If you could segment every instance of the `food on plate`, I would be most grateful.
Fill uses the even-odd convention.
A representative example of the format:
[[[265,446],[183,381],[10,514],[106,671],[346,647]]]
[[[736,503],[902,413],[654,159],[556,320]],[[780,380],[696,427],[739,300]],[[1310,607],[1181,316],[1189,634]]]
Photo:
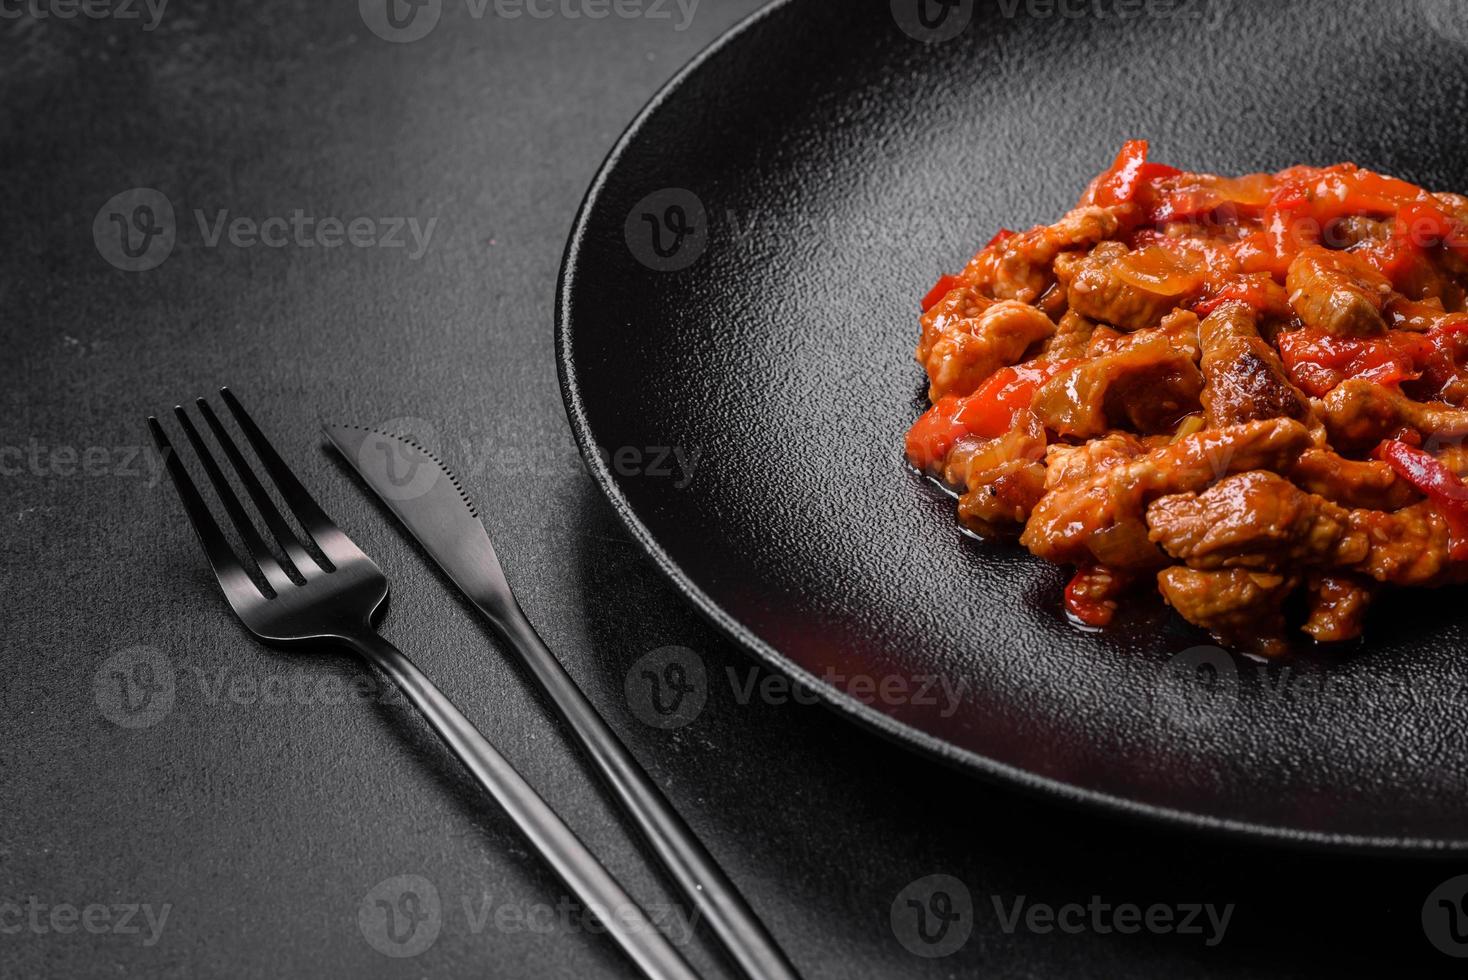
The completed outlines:
[[[1326,644],[1361,636],[1369,603],[1385,587],[1437,587],[1468,581],[1468,199],[1348,164],[1228,177],[1183,171],[1150,161],[1148,143],[1131,140],[1060,221],[1021,232],[1001,230],[958,275],[944,276],[924,300],[917,359],[927,372],[929,408],[907,433],[909,462],[958,494],[958,519],[981,537],[1013,535],[1036,556],[1077,569],[1063,599],[1073,621],[1104,628],[1124,599],[1153,585],[1181,616],[1231,645],[1267,656],[1286,652],[1292,631]]]

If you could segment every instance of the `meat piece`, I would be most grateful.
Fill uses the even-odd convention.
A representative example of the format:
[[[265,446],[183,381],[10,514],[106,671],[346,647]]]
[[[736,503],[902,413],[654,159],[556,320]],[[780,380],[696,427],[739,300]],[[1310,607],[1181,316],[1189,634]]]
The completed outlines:
[[[1116,264],[1133,253],[1121,242],[1106,241],[1096,246],[1089,254],[1064,253],[1055,260],[1056,278],[1066,287],[1070,308],[1091,319],[1104,322],[1126,331],[1156,327],[1163,317],[1179,305],[1186,291],[1159,293],[1139,288],[1118,275]]]
[[[1199,360],[1201,353],[1201,325],[1197,314],[1185,309],[1176,309],[1164,317],[1158,329],[1162,335],[1166,337],[1174,348],[1188,354],[1195,362]]]
[[[1421,494],[1400,478],[1392,467],[1386,462],[1349,460],[1328,449],[1312,448],[1305,451],[1286,471],[1297,486],[1309,493],[1316,494],[1345,507],[1392,511],[1422,500]]]
[[[1282,606],[1297,584],[1297,580],[1281,574],[1243,570],[1203,571],[1180,566],[1166,569],[1157,575],[1159,588],[1167,602],[1187,621],[1208,631],[1221,643],[1246,649],[1267,656],[1278,656],[1288,651]]]
[[[1048,360],[1057,361],[1083,358],[1087,356],[1089,343],[1097,325],[1074,311],[1068,311],[1060,319],[1057,331],[1047,342],[1044,348],[1044,355]]]
[[[1292,307],[1305,325],[1342,337],[1372,336],[1385,333],[1387,328],[1382,315],[1383,306],[1393,290],[1390,281],[1354,254],[1329,250],[1318,246],[1310,246],[1301,251],[1289,268],[1286,283]]]
[[[1263,468],[1281,469],[1311,445],[1308,429],[1292,419],[1274,419],[1197,433],[1123,463],[1113,465],[1075,483],[1053,489],[1035,506],[1020,542],[1037,556],[1057,563],[1084,564],[1094,557],[1091,543],[1107,529],[1126,522],[1142,520],[1145,504],[1165,494],[1201,491],[1231,473]]]
[[[1434,586],[1463,581],[1465,569],[1450,562],[1450,532],[1446,521],[1430,503],[1420,503],[1390,514],[1366,510],[1353,511],[1353,521],[1367,533],[1370,548],[1367,559],[1355,569],[1383,583],[1408,586]]]
[[[1046,491],[1072,487],[1090,480],[1099,474],[1136,459],[1148,451],[1142,440],[1128,433],[1119,432],[1076,445],[1059,444],[1048,447],[1046,462]],[[1090,541],[1091,554],[1099,561],[1112,566],[1107,573],[1117,577],[1123,570],[1156,568],[1165,563],[1159,549],[1150,542],[1145,524],[1138,515],[1130,519],[1123,519],[1097,532]]]
[[[1360,215],[1350,215],[1330,223],[1324,230],[1322,238],[1325,245],[1331,249],[1342,250],[1350,249],[1363,244],[1374,244],[1389,240],[1392,234],[1392,222],[1375,219]]]
[[[1442,403],[1424,403],[1411,400],[1399,390],[1364,379],[1347,379],[1329,392],[1320,404],[1322,419],[1332,444],[1345,452],[1364,452],[1374,448],[1381,440],[1393,437],[1404,428],[1415,430],[1426,440],[1428,447],[1461,442],[1468,433],[1468,411]]]
[[[1113,433],[1103,438],[1091,440],[1078,445],[1059,444],[1048,447],[1046,459],[1047,474],[1046,490],[1075,485],[1111,468],[1143,455],[1147,450],[1140,440],[1128,433]]]
[[[1111,237],[1137,220],[1137,208],[1129,204],[1115,207],[1085,207],[1074,209],[1053,225],[1038,227],[1007,239],[978,253],[965,270],[961,278],[976,285],[995,298],[1033,304],[1055,281],[1051,266],[1064,250],[1088,247]]]
[[[1359,637],[1362,633],[1365,615],[1376,590],[1375,584],[1352,574],[1311,574],[1306,580],[1306,590],[1309,602],[1309,617],[1301,629],[1318,642],[1325,643],[1343,642]]]
[[[1465,321],[1465,315],[1460,312],[1448,311],[1440,299],[1421,301],[1409,299],[1402,295],[1393,295],[1384,308],[1385,318],[1391,328],[1421,333],[1436,329],[1461,324]]]
[[[1016,529],[1023,524],[1032,509],[1044,493],[1044,467],[1036,462],[1015,460],[987,472],[959,501],[958,516],[967,528],[985,538],[1008,534],[1011,539]]]
[[[1244,568],[1258,570],[1309,568],[1353,570],[1385,583],[1404,585],[1442,584],[1458,574],[1450,566],[1447,522],[1428,504],[1418,504],[1393,513],[1341,507],[1317,495],[1307,494],[1276,473],[1247,472],[1227,478],[1203,493],[1176,494],[1156,500],[1147,509],[1146,517],[1152,538],[1170,556],[1198,569]]]
[[[921,334],[916,356],[919,363],[926,365],[933,346],[944,336],[953,332],[959,325],[976,322],[983,312],[995,304],[995,300],[987,296],[977,286],[965,285],[951,290],[921,317]]]
[[[1204,380],[1187,352],[1172,347],[1165,338],[1158,336],[1148,343],[1129,347],[1118,352],[1089,360],[1055,376],[1036,391],[1031,408],[1048,427],[1062,435],[1087,438],[1102,435],[1112,428],[1126,427],[1145,433],[1170,432],[1180,418],[1197,410]]]
[[[1045,480],[1046,435],[1043,427],[1031,413],[1023,413],[1013,430],[998,439],[960,443],[949,455],[944,474],[945,482],[964,490],[959,502],[959,517],[968,528],[984,536],[997,536],[1023,523],[1044,492]]]
[[[1099,627],[1110,625],[1118,605],[1117,600],[1136,582],[1137,576],[1134,572],[1121,571],[1103,566],[1087,566],[1078,570],[1065,590],[1065,602],[1068,613],[1084,626]]]
[[[1188,310],[1176,309],[1163,318],[1159,326],[1125,333],[1103,326],[1096,326],[1087,349],[1087,356],[1094,357],[1117,353],[1152,342],[1160,337],[1173,348],[1187,354],[1196,363],[1200,356],[1199,331],[1199,321],[1196,314]]]
[[[1034,307],[1014,301],[1002,301],[985,308],[974,318],[955,317],[937,322],[938,335],[928,352],[925,364],[931,383],[929,397],[935,403],[945,395],[969,395],[998,369],[1018,363],[1032,344],[1049,337],[1055,330],[1055,324]]]
[[[1087,356],[1096,357],[1118,352],[1126,346],[1128,339],[1131,335],[1121,332],[1103,324],[1098,326],[1093,330],[1087,350]]]
[[[1305,563],[1328,566],[1357,564],[1365,559],[1370,546],[1365,533],[1352,527],[1349,510],[1302,491],[1280,475],[1260,470],[1231,476],[1201,494],[1185,493],[1162,497],[1149,504],[1145,515],[1153,541],[1159,543],[1167,554],[1195,568],[1214,569],[1227,567],[1275,570]]]
[[[1312,412],[1308,397],[1290,382],[1281,360],[1273,347],[1258,335],[1256,313],[1243,303],[1229,302],[1222,305],[1204,320],[1199,328],[1202,372],[1206,382],[1201,398],[1208,425],[1218,427],[1262,419],[1282,417],[1308,421]]]

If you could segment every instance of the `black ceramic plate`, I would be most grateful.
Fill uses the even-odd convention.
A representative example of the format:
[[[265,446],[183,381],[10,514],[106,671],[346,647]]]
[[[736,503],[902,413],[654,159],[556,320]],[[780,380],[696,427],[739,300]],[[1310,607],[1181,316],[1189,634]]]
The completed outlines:
[[[592,473],[624,521],[682,593],[738,642],[859,720],[966,767],[1066,797],[1164,819],[1312,843],[1381,849],[1468,850],[1468,669],[1463,592],[1395,597],[1375,609],[1364,643],[1328,656],[1308,649],[1268,666],[1218,649],[1155,601],[1127,608],[1107,633],[1078,632],[1060,612],[1064,574],[1011,545],[979,543],[960,534],[950,499],[903,468],[900,440],[923,406],[915,346],[918,301],[942,271],[955,271],[998,229],[1054,220],[1129,137],[1150,138],[1155,158],[1184,168],[1239,173],[1348,159],[1442,189],[1468,190],[1468,160],[1452,122],[1468,103],[1468,21],[1449,0],[1401,3],[1178,0],[1092,6],[962,0],[940,21],[938,0],[788,0],[765,9],[683,71],[631,126],[591,188],[568,246],[559,296],[558,351],[567,411]]]

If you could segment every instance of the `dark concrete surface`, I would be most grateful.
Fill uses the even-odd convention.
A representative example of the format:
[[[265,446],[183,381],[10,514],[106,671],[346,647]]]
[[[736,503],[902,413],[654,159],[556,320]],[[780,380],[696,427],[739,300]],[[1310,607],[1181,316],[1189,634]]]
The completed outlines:
[[[678,928],[686,916],[523,676],[323,447],[318,421],[420,420],[467,480],[531,619],[810,977],[1295,977],[1463,975],[1423,930],[1422,909],[1435,888],[1466,869],[1449,864],[1308,854],[1118,822],[969,779],[852,727],[825,709],[742,693],[765,676],[682,604],[627,536],[583,472],[561,409],[552,351],[553,288],[565,238],[582,193],[623,126],[675,70],[758,3],[703,0],[690,19],[638,17],[505,17],[448,0],[432,33],[410,44],[383,41],[352,2],[169,3],[154,25],[145,6],[66,20],[51,5],[0,7],[0,444],[0,637],[0,975],[19,977],[580,977],[634,975],[612,944],[566,905],[564,890],[416,717],[343,656],[272,653],[255,644],[229,614],[146,444],[145,416],[224,384],[234,386],[322,502],[393,580],[385,632],[454,698],[640,899]],[[673,731],[646,725],[625,681],[639,658],[668,645],[694,650],[710,678],[703,712]],[[1118,935],[1090,909],[1074,933],[1004,918],[1016,907],[1233,905],[1223,938],[1158,929]],[[969,889],[968,939],[946,958],[916,956],[906,888],[939,873]],[[128,272],[107,217],[163,198],[174,212],[174,247],[151,271]],[[401,238],[405,247],[322,247],[317,235],[360,218],[358,239]],[[378,899],[421,915],[415,932],[384,932]],[[282,248],[251,242],[247,226],[210,241],[222,213],[255,223]],[[685,950],[710,977],[729,970],[697,931]],[[164,235],[138,261],[160,258]]]

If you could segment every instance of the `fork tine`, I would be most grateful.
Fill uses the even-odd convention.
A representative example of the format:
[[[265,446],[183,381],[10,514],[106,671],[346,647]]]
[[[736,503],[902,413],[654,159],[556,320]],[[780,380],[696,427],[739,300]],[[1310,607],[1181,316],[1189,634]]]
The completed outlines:
[[[272,555],[246,511],[215,461],[211,452],[182,406],[177,406],[174,411],[177,418],[223,504],[252,557],[269,584],[276,593],[288,590],[295,584]]]
[[[320,564],[306,552],[251,468],[207,401],[202,398],[196,400],[197,407],[215,437],[216,442],[221,446],[271,532],[297,571],[304,575],[310,568],[304,563]]]
[[[321,509],[280,456],[228,387],[221,389],[220,393],[259,458],[264,464],[288,506],[316,546],[331,562],[339,564],[343,561],[366,557]]]
[[[258,595],[263,595],[241,564],[199,494],[190,476],[178,459],[175,451],[156,417],[149,416],[147,421],[153,440],[164,460],[167,471],[218,580],[232,605],[239,589],[248,588]]]

